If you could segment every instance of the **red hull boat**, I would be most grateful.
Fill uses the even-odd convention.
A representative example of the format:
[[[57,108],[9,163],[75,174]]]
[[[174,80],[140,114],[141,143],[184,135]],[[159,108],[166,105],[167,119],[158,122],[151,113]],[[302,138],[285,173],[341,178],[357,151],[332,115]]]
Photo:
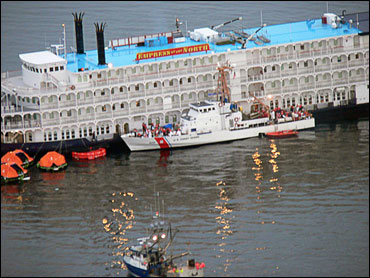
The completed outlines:
[[[93,150],[86,152],[72,152],[72,158],[78,160],[92,160],[97,158],[106,156],[106,149],[104,148],[98,148],[100,149]]]
[[[282,131],[266,133],[266,136],[269,138],[286,138],[293,137],[298,135],[298,131],[290,130],[286,130]]]

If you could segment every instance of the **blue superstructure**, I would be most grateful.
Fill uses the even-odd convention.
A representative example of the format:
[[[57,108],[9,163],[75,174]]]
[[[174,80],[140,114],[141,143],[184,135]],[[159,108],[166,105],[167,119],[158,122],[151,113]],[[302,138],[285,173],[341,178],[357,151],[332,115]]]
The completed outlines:
[[[258,45],[252,41],[247,42],[246,48],[251,48],[269,46],[296,42],[313,40],[344,35],[360,33],[361,31],[353,26],[350,27],[348,22],[343,24],[337,28],[333,28],[330,25],[322,23],[321,19],[311,19],[311,20],[266,26],[257,34],[262,34],[270,40],[270,42]],[[205,43],[202,41],[198,42],[186,37],[184,42],[164,44],[151,44],[152,46],[147,43],[142,46],[133,45],[127,46],[120,46],[113,48],[108,48],[105,50],[106,64],[110,63],[115,67],[144,63],[163,60],[169,60],[175,58],[182,58],[191,56],[204,55],[206,52],[199,52],[188,54],[178,55],[145,60],[139,62],[135,60],[137,53],[142,52],[152,51],[182,47],[191,46]],[[106,68],[108,65],[98,65],[98,60],[97,49],[84,51],[86,54],[67,53],[67,58],[68,62],[67,69],[72,72],[76,72],[82,68],[86,71]],[[213,43],[209,43],[211,50],[216,53],[237,50],[241,49],[241,44],[237,42],[233,44],[217,45]],[[260,27],[241,30],[251,35]]]

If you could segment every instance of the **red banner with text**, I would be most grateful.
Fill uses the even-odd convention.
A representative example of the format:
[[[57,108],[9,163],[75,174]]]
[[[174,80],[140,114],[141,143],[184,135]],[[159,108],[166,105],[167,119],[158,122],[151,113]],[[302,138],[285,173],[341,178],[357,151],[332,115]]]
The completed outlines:
[[[196,52],[209,51],[210,49],[209,44],[199,44],[201,45],[196,45],[192,46],[177,48],[167,49],[155,51],[137,53],[136,56],[136,60],[141,60],[148,59],[157,58],[176,55],[193,53]]]

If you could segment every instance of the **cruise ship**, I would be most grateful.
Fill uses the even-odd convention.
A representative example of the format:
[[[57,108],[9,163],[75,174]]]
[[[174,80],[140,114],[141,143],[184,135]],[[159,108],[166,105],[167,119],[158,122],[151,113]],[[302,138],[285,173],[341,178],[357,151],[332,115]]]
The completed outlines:
[[[251,113],[252,105],[257,98],[272,109],[279,108],[285,109],[300,105],[313,114],[316,120],[320,120],[320,111],[326,117],[332,115],[369,116],[369,12],[352,14],[346,14],[344,10],[341,15],[330,13],[319,14],[317,18],[281,24],[259,26],[255,28],[239,29],[232,28],[241,17],[213,26],[205,26],[186,32],[181,29],[181,21],[177,18],[172,31],[122,38],[108,38],[108,45],[104,39],[105,23],[96,23],[88,28],[96,28],[97,50],[84,50],[83,23],[84,13],[73,13],[77,48],[72,52],[66,52],[65,24],[63,44],[52,45],[46,50],[18,55],[22,63],[21,72],[3,72],[1,82],[1,154],[18,148],[32,154],[54,150],[67,153],[100,145],[125,147],[121,137],[135,129],[140,130],[143,123],[159,125],[179,124],[182,113],[189,108],[189,103],[217,100],[219,65],[227,65],[233,69],[226,74],[228,89],[231,93],[230,101],[237,102],[245,114]],[[225,25],[231,26],[229,31],[218,31]]]

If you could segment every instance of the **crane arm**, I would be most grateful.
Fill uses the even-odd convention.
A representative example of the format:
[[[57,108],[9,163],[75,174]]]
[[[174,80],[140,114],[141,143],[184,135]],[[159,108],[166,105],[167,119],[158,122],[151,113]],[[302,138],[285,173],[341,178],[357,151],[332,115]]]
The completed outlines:
[[[223,26],[239,20],[242,20],[242,17],[237,17],[239,18],[236,18],[232,20],[228,21],[218,25],[211,26],[211,29],[216,30],[221,27]]]

